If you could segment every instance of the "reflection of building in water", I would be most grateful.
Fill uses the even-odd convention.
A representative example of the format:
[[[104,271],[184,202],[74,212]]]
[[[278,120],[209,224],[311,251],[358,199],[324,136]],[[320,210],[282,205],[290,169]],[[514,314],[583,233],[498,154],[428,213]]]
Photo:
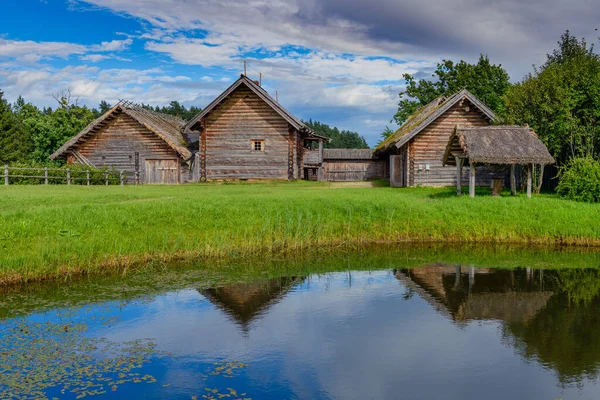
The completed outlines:
[[[434,265],[414,269],[396,270],[395,275],[407,289],[416,293],[430,304],[439,312],[457,322],[473,320],[500,320],[510,322],[524,322],[534,317],[547,303],[553,292],[544,289],[543,271],[529,269],[502,270],[442,265]]]
[[[255,282],[234,284],[221,287],[202,290],[199,290],[201,294],[229,316],[236,322],[241,325],[244,332],[248,332],[253,320],[264,314],[274,305],[278,302],[295,286],[303,281],[305,277],[284,277]]]

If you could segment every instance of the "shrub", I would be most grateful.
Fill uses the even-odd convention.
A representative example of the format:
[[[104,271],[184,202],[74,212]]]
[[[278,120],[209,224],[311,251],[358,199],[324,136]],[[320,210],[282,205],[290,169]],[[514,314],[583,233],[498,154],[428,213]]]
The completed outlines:
[[[584,158],[574,158],[564,167],[560,170],[560,180],[557,189],[557,193],[562,197],[577,201],[594,202],[600,202],[600,162],[590,157]]]
[[[57,184],[67,184],[67,167],[70,172],[72,185],[87,185],[87,173],[89,170],[90,184],[95,185],[105,185],[106,172],[108,172],[109,184],[114,185],[120,184],[120,177],[119,172],[113,169],[103,168],[91,168],[84,165],[59,165],[51,163],[45,164],[32,162],[30,163],[14,163],[9,165],[9,181],[11,185],[29,185],[44,184],[44,168],[49,167],[48,175],[49,175],[48,183],[52,185]],[[0,166],[0,184],[4,184],[4,166]]]

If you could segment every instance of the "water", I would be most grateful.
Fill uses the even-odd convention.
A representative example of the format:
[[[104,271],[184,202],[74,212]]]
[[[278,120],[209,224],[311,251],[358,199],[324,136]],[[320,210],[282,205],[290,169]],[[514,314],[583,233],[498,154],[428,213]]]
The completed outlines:
[[[382,259],[367,255],[305,261],[302,265],[276,269],[295,273],[264,278],[236,275],[233,267],[228,276],[191,269],[146,273],[126,279],[115,278],[28,287],[6,293],[0,304],[0,398],[30,398],[40,396],[72,399],[85,397],[201,399],[206,398],[299,399],[600,399],[599,375],[600,367],[600,270],[595,268],[524,268],[499,269],[454,263],[454,256],[412,257],[391,252]],[[596,263],[597,256],[544,253],[545,260],[573,260],[573,265]],[[519,251],[506,256],[509,264]],[[368,262],[374,259],[380,270]],[[369,265],[361,271],[357,265]]]

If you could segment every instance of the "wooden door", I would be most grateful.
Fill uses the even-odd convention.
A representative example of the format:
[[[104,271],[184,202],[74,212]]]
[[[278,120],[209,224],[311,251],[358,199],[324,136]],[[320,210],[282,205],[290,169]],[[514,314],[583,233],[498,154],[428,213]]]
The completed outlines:
[[[147,184],[179,184],[179,162],[175,159],[145,159],[145,178],[144,182]]]

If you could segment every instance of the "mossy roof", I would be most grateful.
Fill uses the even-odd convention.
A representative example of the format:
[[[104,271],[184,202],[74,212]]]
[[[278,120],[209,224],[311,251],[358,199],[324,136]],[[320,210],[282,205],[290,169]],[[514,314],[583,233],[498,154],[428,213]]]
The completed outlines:
[[[464,89],[450,96],[441,96],[426,105],[421,107],[407,119],[403,125],[393,134],[382,142],[374,151],[376,153],[382,153],[394,147],[398,148],[406,143],[462,99],[467,99],[485,115],[491,120],[495,120],[495,113],[466,89]]]

